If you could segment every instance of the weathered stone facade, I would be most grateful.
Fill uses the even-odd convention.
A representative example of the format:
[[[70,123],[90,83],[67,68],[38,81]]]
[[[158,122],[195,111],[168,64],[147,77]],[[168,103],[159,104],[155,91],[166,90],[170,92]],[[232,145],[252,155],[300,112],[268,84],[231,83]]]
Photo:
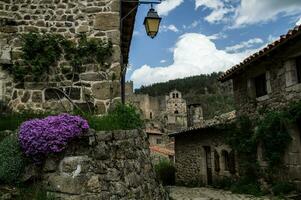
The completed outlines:
[[[124,61],[128,55],[129,44],[123,45],[120,23],[122,3],[118,0],[101,0],[89,1],[85,0],[81,1],[73,0],[44,0],[30,1],[23,0],[19,1],[9,0],[4,1],[0,1],[0,65],[8,67],[21,57],[20,35],[24,33],[32,32],[61,34],[68,39],[75,40],[77,35],[82,33],[86,34],[88,38],[111,40],[113,44],[113,55],[106,61],[104,65],[96,64],[92,64],[84,65],[79,73],[71,73],[71,68],[69,63],[62,59],[53,68],[54,72],[48,75],[43,82],[35,82],[29,79],[22,83],[13,82],[11,78],[3,78],[3,67],[0,70],[0,98],[8,102],[11,108],[16,111],[21,111],[26,109],[43,110],[68,111],[77,106],[83,110],[95,110],[97,114],[105,114],[112,103],[120,98],[120,85],[121,69]],[[133,27],[133,18],[128,17],[131,21],[127,21],[129,27]],[[68,95],[71,101],[63,94],[63,92]],[[122,59],[121,51],[125,54]],[[52,89],[57,87],[59,90]],[[135,11],[131,14],[135,15]]]
[[[150,158],[150,153],[148,147],[147,135],[143,131],[133,130],[129,131],[97,132],[90,132],[90,136],[86,136],[72,143],[63,155],[49,158],[45,162],[43,169],[42,183],[46,188],[49,193],[53,194],[60,199],[72,199],[76,200],[95,199],[107,200],[110,199],[123,200],[134,199],[139,200],[143,199],[148,200],[163,200],[168,198],[163,188],[157,180],[153,168]]]
[[[284,108],[290,104],[301,100],[301,78],[300,74],[301,38],[301,27],[297,27],[293,30],[289,31],[287,35],[283,36],[278,40],[269,45],[258,53],[245,60],[239,66],[228,71],[221,79],[222,81],[233,80],[235,104],[238,116],[248,116],[251,118],[259,118],[262,114],[269,110],[279,110]],[[299,121],[287,128],[292,138],[290,145],[286,151],[284,160],[285,168],[283,173],[283,177],[296,183],[299,189],[301,189],[301,129]],[[258,146],[258,159],[263,167],[266,166],[266,162],[262,158],[262,149]],[[256,60],[256,57],[262,56]]]
[[[176,182],[180,185],[204,185],[211,184],[226,177],[231,177],[236,176],[237,166],[234,159],[229,155],[233,153],[229,147],[230,146],[225,145],[223,133],[213,128],[202,128],[204,129],[199,129],[180,134],[175,137],[175,156],[176,178]]]

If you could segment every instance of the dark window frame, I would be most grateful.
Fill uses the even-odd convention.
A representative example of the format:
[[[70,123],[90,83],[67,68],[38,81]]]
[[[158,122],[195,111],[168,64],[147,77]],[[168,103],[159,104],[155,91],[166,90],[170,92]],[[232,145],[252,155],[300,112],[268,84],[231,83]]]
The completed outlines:
[[[266,73],[262,73],[264,74],[261,74],[255,77],[254,77],[253,81],[254,79],[255,92],[256,98],[264,96],[268,94],[267,89],[267,84]]]
[[[156,144],[162,144],[162,139],[161,138],[157,138],[156,140]]]
[[[300,56],[296,58],[296,65],[297,79],[298,83],[301,83],[301,56]]]

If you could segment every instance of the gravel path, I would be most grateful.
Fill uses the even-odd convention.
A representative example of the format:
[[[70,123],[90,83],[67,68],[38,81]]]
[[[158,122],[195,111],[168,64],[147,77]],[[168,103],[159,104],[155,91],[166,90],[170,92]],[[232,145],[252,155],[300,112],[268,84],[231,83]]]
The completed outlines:
[[[228,191],[218,190],[210,188],[196,188],[176,187],[168,187],[168,188],[170,195],[171,200],[270,200],[270,198],[257,198],[253,196],[248,195],[234,194]]]

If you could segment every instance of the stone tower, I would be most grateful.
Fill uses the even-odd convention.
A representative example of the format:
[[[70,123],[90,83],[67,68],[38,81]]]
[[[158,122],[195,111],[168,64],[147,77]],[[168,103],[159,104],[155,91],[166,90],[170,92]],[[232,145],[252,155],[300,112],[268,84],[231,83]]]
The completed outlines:
[[[174,129],[183,128],[187,127],[187,116],[186,99],[185,101],[182,97],[181,91],[180,93],[178,90],[174,90],[170,92],[168,97],[166,99],[166,112],[167,122],[168,128],[172,130]]]

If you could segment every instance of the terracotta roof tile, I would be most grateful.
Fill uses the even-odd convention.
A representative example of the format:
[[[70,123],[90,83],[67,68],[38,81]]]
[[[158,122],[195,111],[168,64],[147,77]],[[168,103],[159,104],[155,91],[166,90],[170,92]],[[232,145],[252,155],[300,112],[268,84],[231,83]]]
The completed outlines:
[[[158,146],[151,146],[149,147],[152,152],[154,152],[162,154],[169,156],[174,156],[175,154],[176,153],[172,150]]]
[[[232,78],[234,74],[244,67],[249,64],[265,55],[270,52],[274,50],[291,39],[297,36],[301,33],[301,25],[299,25],[288,31],[289,32],[285,35],[282,35],[275,41],[269,44],[265,47],[259,51],[250,56],[237,65],[234,66],[228,70],[222,75],[220,76],[218,80],[224,82],[222,81],[226,81]]]

